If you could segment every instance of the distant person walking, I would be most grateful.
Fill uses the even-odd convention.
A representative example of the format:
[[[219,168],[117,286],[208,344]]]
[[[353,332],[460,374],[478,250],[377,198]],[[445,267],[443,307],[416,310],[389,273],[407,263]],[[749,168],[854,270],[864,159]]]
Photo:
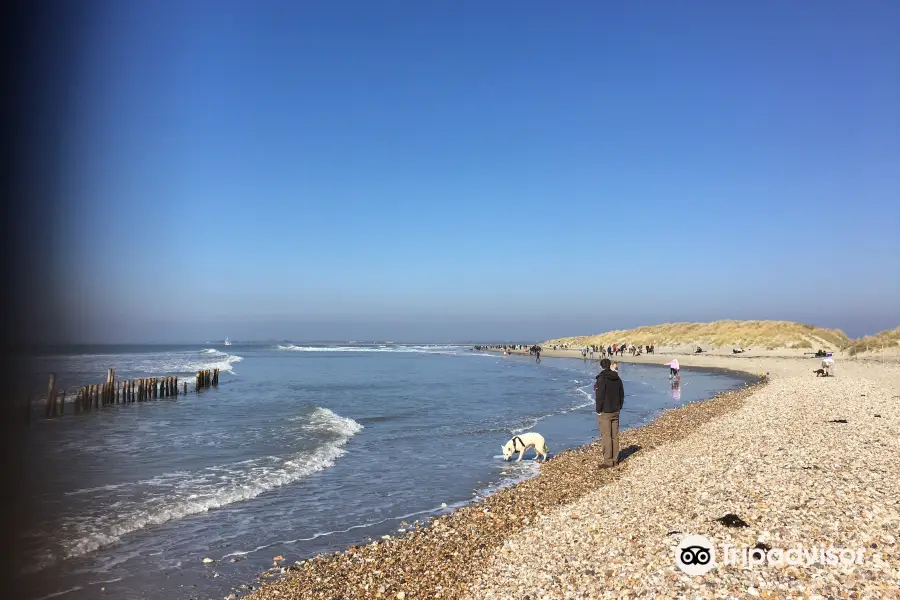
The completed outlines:
[[[622,381],[618,373],[612,369],[610,359],[605,358],[600,361],[601,371],[596,377],[594,386],[595,394],[595,406],[603,451],[603,462],[600,468],[609,468],[618,465],[619,445],[618,437],[619,429],[619,414],[624,404],[624,389]]]
[[[593,346],[591,346],[590,349],[590,359],[593,360],[594,358],[595,351]]]

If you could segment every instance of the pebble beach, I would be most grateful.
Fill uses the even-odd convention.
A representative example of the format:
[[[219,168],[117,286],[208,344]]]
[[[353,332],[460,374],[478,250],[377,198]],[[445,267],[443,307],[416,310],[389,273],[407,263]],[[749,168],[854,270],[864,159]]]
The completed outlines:
[[[410,526],[407,534],[303,561],[282,557],[261,577],[263,584],[249,596],[255,599],[316,598],[519,598],[692,597],[709,598],[753,597],[900,598],[900,364],[869,361],[840,361],[836,377],[816,378],[813,361],[792,357],[677,356],[683,367],[702,366],[771,374],[758,384],[668,411],[649,424],[620,434],[622,463],[615,469],[599,470],[601,448],[598,442],[558,454],[542,466],[539,475],[448,515]],[[688,534],[705,536],[717,546],[740,548],[853,548],[863,559],[855,564],[754,565],[721,563],[704,575],[690,576],[674,564],[677,545]],[[672,358],[664,354],[638,358],[639,362],[666,362]],[[572,356],[565,351],[544,355]]]

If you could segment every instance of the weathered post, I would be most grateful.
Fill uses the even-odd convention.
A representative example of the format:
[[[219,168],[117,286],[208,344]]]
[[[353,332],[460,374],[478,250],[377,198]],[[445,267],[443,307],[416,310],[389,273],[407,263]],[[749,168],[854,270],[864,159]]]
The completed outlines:
[[[49,378],[48,388],[46,400],[45,415],[48,418],[52,416],[53,414],[55,398],[55,385],[56,375],[52,373]]]
[[[110,404],[114,403],[113,390],[114,383],[115,379],[115,372],[113,368],[108,368],[107,377],[106,404]]]

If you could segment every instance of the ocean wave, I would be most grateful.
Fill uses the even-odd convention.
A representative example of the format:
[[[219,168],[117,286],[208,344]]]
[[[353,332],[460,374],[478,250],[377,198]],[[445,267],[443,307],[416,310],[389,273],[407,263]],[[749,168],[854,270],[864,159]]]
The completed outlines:
[[[510,428],[508,431],[513,434],[519,434],[527,431],[533,428],[541,421],[549,417],[565,414],[591,406],[595,403],[594,397],[583,388],[576,388],[575,392],[585,396],[587,400],[578,402],[572,406],[560,410],[537,416],[528,418],[521,426]]]
[[[305,416],[301,429],[313,432],[324,440],[313,452],[303,451],[283,457],[265,456],[193,471],[179,471],[136,482],[76,490],[69,495],[114,491],[121,497],[128,497],[113,511],[80,514],[65,521],[59,530],[60,549],[55,552],[42,551],[40,568],[45,568],[58,560],[80,556],[115,543],[128,533],[254,498],[274,488],[293,483],[314,473],[330,467],[347,451],[343,448],[351,437],[363,429],[362,425],[351,419],[341,416],[326,408],[318,407]],[[98,494],[98,504],[108,504],[109,495]]]
[[[393,345],[389,346],[385,345],[375,346],[304,346],[290,344],[286,345],[279,345],[274,348],[283,351],[306,352],[360,352],[411,353],[437,353],[437,354],[463,350],[465,347],[449,345],[419,345],[399,346]]]
[[[400,523],[416,518],[411,524],[419,523],[422,516],[448,514],[461,508],[483,501],[488,497],[500,490],[537,476],[540,471],[540,464],[536,461],[524,461],[520,463],[512,462],[504,468],[506,476],[501,478],[496,482],[477,489],[471,498],[434,506],[430,508],[415,511],[351,525],[345,528],[314,533],[310,536],[285,540],[278,540],[259,545],[249,550],[236,550],[221,556],[219,560],[224,560],[231,557],[254,554],[270,548],[287,546],[299,543],[307,542],[337,534],[348,533],[355,530],[372,528],[392,521]],[[409,531],[409,526],[397,531]],[[497,455],[493,458],[502,458],[502,455]],[[421,519],[424,523],[428,519]]]
[[[199,350],[189,350],[120,354],[88,354],[46,357],[37,360],[38,372],[75,374],[75,381],[66,381],[66,402],[74,399],[78,386],[103,380],[108,368],[115,369],[117,379],[122,380],[156,376],[173,376],[194,374],[198,371],[219,369],[220,372],[234,374],[234,365],[242,361],[244,357],[227,353],[211,348],[206,348]]]

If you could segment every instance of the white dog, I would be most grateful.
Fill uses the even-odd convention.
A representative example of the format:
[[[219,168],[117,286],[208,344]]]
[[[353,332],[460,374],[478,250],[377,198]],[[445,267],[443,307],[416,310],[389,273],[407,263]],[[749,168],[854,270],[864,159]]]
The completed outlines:
[[[509,460],[514,453],[519,452],[519,456],[516,462],[521,462],[525,452],[529,448],[534,448],[537,455],[541,457],[542,461],[546,461],[549,449],[542,435],[535,432],[531,432],[515,436],[502,447],[502,451],[504,460]]]

